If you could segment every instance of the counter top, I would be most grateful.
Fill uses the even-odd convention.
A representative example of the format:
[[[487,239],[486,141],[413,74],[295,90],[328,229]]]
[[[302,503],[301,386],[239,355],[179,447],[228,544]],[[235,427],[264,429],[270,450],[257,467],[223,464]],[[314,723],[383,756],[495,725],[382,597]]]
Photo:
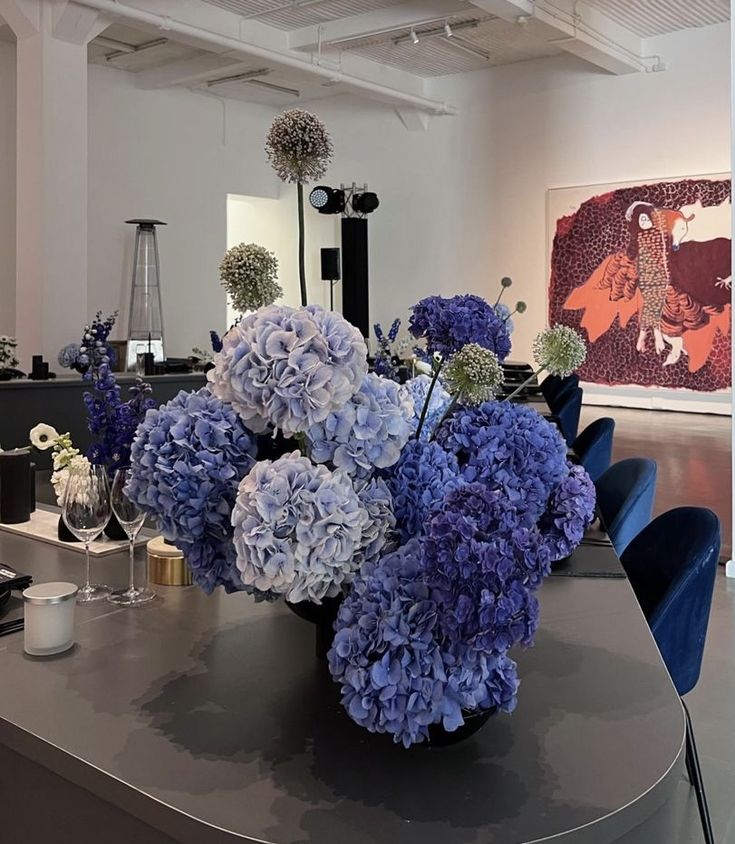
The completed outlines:
[[[493,717],[473,738],[448,748],[403,748],[354,726],[338,705],[338,689],[313,654],[313,629],[281,605],[256,604],[246,594],[206,596],[196,588],[158,588],[161,598],[149,606],[128,611],[105,604],[77,608],[77,646],[64,656],[42,660],[23,656],[22,633],[0,639],[0,742],[179,841],[200,844],[241,840],[274,844],[505,844],[546,841],[604,844],[619,840],[656,813],[673,792],[683,764],[684,722],[681,706],[628,583],[624,578],[550,577],[541,591],[542,620],[534,648],[515,652],[522,681],[516,713]],[[79,555],[7,534],[0,536],[0,558],[41,581],[79,578]],[[118,584],[125,579],[125,556],[93,562],[94,577]]]
[[[7,389],[69,388],[76,387],[86,390],[91,389],[91,384],[83,379],[81,375],[77,373],[72,374],[68,373],[58,374],[54,379],[36,380],[27,378],[4,381],[0,381],[0,390]],[[169,373],[158,375],[143,376],[144,380],[152,384],[164,384],[170,381],[189,381],[203,384],[206,380],[206,374],[202,372],[182,372],[180,373]],[[114,372],[115,378],[118,383],[126,385],[133,384],[138,376],[132,372]]]

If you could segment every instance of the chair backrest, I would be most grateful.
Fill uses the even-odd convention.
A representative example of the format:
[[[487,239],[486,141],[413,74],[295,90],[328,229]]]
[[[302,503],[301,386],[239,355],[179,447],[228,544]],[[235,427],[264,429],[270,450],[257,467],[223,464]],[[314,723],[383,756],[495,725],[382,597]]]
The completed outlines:
[[[664,513],[648,525],[628,546],[621,559],[679,695],[686,694],[695,686],[700,673],[720,548],[720,523],[716,515],[708,509],[695,507],[681,507]]]
[[[542,394],[551,407],[553,403],[564,391],[575,388],[579,386],[579,377],[575,372],[563,378],[556,375],[548,375],[541,384]]]
[[[596,481],[611,464],[615,419],[608,417],[602,417],[589,424],[577,437],[572,444],[572,449],[592,480]]]
[[[577,387],[572,389],[566,394],[561,404],[552,409],[558,423],[558,426],[568,446],[571,446],[577,436],[580,416],[583,392],[581,388]]]
[[[651,520],[655,495],[657,467],[654,461],[642,458],[630,458],[615,463],[600,476],[595,483],[598,509],[605,527],[619,557],[630,542]]]

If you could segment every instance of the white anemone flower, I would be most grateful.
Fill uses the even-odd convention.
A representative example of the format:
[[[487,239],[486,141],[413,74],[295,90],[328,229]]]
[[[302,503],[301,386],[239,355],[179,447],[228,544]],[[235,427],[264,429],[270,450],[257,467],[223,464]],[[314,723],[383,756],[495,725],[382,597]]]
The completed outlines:
[[[40,423],[30,430],[30,441],[33,446],[39,450],[44,451],[54,446],[59,436],[55,428],[45,423]]]

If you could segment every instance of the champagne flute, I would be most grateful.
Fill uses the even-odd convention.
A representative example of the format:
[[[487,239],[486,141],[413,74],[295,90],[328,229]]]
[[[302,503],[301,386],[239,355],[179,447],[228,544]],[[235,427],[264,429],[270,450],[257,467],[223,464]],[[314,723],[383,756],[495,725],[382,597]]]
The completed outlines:
[[[84,544],[86,557],[85,572],[85,582],[79,591],[77,597],[77,603],[88,603],[106,598],[110,592],[109,587],[90,583],[90,543],[100,535],[110,519],[110,491],[106,468],[98,465],[88,464],[69,469],[62,509],[62,520],[73,535]]]
[[[134,569],[135,540],[144,523],[145,515],[134,501],[125,494],[125,486],[129,478],[130,472],[129,468],[121,468],[116,471],[113,483],[111,497],[111,503],[114,514],[127,535],[129,540],[129,584],[127,589],[114,591],[108,596],[108,600],[115,604],[127,606],[137,606],[148,602],[154,598],[156,593],[146,586],[136,587]]]

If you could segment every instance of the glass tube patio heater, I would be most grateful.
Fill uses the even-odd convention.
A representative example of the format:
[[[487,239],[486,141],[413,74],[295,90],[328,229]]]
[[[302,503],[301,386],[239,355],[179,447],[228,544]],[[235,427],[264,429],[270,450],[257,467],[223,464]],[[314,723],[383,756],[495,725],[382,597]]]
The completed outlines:
[[[127,370],[135,370],[138,353],[153,352],[155,362],[161,363],[165,360],[161,294],[160,287],[160,265],[157,241],[156,226],[167,224],[163,221],[151,219],[132,219],[125,222],[137,226],[136,232],[127,343]]]

